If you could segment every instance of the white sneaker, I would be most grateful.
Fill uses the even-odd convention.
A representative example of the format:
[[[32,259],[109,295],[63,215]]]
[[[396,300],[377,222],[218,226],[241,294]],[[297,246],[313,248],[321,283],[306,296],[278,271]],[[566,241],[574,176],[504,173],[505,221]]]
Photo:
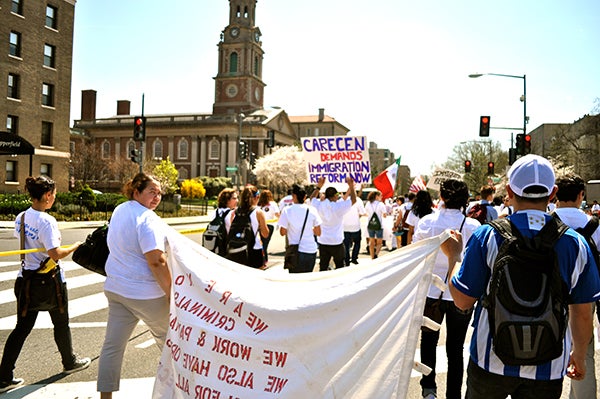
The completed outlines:
[[[74,360],[74,365],[70,368],[69,369],[65,368],[63,371],[64,374],[71,374],[85,369],[88,368],[91,362],[91,359],[86,357],[87,358],[82,358]]]

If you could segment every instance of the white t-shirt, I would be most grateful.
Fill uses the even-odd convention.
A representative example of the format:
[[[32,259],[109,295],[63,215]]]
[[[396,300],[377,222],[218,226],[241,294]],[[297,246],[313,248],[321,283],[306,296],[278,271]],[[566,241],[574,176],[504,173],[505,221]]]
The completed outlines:
[[[317,253],[318,246],[314,238],[313,227],[321,225],[322,221],[318,213],[315,208],[304,204],[294,204],[284,208],[280,216],[279,223],[279,227],[284,227],[287,231],[287,235],[289,244],[295,245],[299,244],[299,252],[306,253]],[[306,222],[300,243],[300,232],[306,216]],[[309,212],[307,217],[306,213],[307,209]]]
[[[558,215],[561,220],[570,227],[574,229],[580,228],[584,227],[591,218],[592,217],[579,209],[571,207],[561,208],[557,207],[554,212]],[[597,228],[592,235],[592,239],[596,244],[596,245],[600,250],[600,228]]]
[[[370,220],[373,214],[375,213],[379,219],[380,223],[383,229],[383,221],[384,215],[387,211],[386,206],[381,202],[376,200],[374,201],[368,201],[365,207],[365,208],[367,215],[367,220]]]
[[[352,204],[351,198],[343,199],[333,202],[327,199],[321,200],[317,198],[313,198],[311,201],[311,205],[316,208],[322,220],[321,229],[321,234],[317,239],[320,244],[329,245],[338,245],[343,243],[344,237],[342,220],[346,212],[350,211]]]
[[[130,200],[116,207],[110,221],[107,241],[110,252],[106,264],[107,277],[104,285],[104,289],[127,298],[136,299],[154,299],[166,295],[155,278],[148,265],[145,254],[153,250],[165,251],[166,232],[168,227],[155,212],[147,208],[134,200]]]
[[[343,228],[344,232],[356,232],[361,230],[360,217],[366,214],[364,206],[361,200],[358,198],[354,205],[352,206],[350,211],[346,213],[343,217]]]
[[[40,212],[32,208],[30,208],[25,211],[25,249],[33,249],[38,248],[53,249],[61,246],[61,235],[55,218],[45,212]],[[35,270],[39,268],[42,261],[48,257],[47,252],[34,252],[25,254],[25,269],[30,270]],[[21,217],[23,213],[22,211],[15,220],[15,226],[14,235],[18,240],[20,247]],[[65,278],[64,272],[61,267],[61,275],[64,282]],[[20,268],[17,276],[22,276],[22,272]]]
[[[268,205],[261,207],[261,208],[265,215],[266,220],[268,221],[272,220],[277,219],[277,215],[278,213],[279,215],[280,211],[278,204],[274,201],[270,201]]]

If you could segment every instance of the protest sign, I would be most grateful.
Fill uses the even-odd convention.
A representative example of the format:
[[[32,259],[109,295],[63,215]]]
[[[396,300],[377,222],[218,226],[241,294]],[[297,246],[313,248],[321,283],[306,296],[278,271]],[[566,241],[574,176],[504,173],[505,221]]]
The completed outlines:
[[[321,177],[325,178],[325,187],[332,186],[341,191],[345,191],[347,187],[345,182],[347,177],[352,177],[355,183],[365,185],[371,183],[371,171],[367,141],[366,137],[358,136],[324,136],[320,137],[302,137],[302,150],[304,159],[306,163],[308,176],[308,183],[315,186]]]
[[[364,398],[406,398],[423,316],[424,303],[431,280],[431,271],[443,236],[424,240],[373,261],[350,268],[317,273],[289,274],[282,270],[278,273],[254,269],[231,262],[216,255],[177,233],[168,235],[168,251],[173,283],[171,299],[170,326],[155,380],[153,399],[198,398],[238,399],[267,398],[303,399]]]
[[[439,191],[441,183],[447,180],[452,179],[462,181],[463,179],[462,174],[452,170],[437,168],[433,173],[430,179],[427,184],[427,188],[430,189]]]

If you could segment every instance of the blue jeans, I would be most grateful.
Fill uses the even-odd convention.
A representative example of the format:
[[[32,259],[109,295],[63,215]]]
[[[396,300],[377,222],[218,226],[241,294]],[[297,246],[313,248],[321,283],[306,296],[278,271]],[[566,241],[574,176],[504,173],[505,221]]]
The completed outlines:
[[[352,232],[344,231],[345,260],[345,264],[348,265],[350,264],[350,261],[357,261],[360,249],[361,243],[361,230],[355,231],[357,232]],[[352,253],[350,256],[350,249],[352,246]]]
[[[469,360],[467,371],[467,386],[466,399],[506,399],[510,394],[512,399],[557,399],[561,398],[563,379],[551,380],[534,380],[516,377],[504,376],[488,372],[478,366],[471,360]]]
[[[452,301],[443,300],[440,308],[445,319],[447,332],[446,339],[446,353],[448,360],[447,387],[446,399],[460,399],[464,368],[464,357],[463,353],[466,334],[472,315],[472,311],[464,312],[458,309]],[[423,389],[429,389],[436,390],[437,386],[435,380],[436,350],[440,335],[439,331],[422,331],[421,336],[421,345],[420,350],[422,363],[432,368],[432,372],[428,375],[421,378],[420,384]],[[427,303],[435,302],[438,298],[427,298]]]

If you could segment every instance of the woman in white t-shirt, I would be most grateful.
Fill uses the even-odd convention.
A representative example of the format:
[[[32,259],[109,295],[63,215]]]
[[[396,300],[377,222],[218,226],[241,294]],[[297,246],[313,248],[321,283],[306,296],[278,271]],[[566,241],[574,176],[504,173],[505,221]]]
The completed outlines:
[[[271,221],[279,218],[280,214],[280,210],[277,204],[274,200],[273,196],[270,190],[265,189],[260,191],[258,202],[258,205],[263,212],[264,212],[266,221]],[[272,222],[266,224],[269,231],[268,237],[262,239],[262,243],[265,259],[265,261],[268,261],[268,246],[274,231],[275,227]]]
[[[372,260],[373,259],[377,258],[381,249],[383,240],[383,219],[387,216],[386,207],[381,201],[382,193],[377,190],[369,193],[365,207],[367,215],[367,220],[370,221],[375,213],[379,221],[380,227],[379,229],[372,229],[368,228],[367,230],[369,238],[369,252]]]
[[[119,390],[120,375],[124,352],[128,341],[136,326],[141,319],[150,330],[160,351],[164,345],[169,321],[169,299],[171,283],[171,275],[166,261],[165,246],[167,226],[154,211],[161,201],[161,184],[153,177],[140,172],[124,186],[124,194],[130,199],[115,208],[111,218],[107,241],[110,252],[106,264],[107,277],[104,286],[104,291],[108,300],[109,308],[105,340],[99,357],[97,389],[101,394],[101,399],[112,399],[112,392]]]
[[[67,247],[61,247],[61,235],[55,218],[46,212],[54,203],[56,196],[55,182],[45,176],[35,177],[27,177],[25,187],[32,201],[31,207],[19,214],[16,219],[14,235],[22,244],[24,249],[46,248],[44,252],[31,252],[24,255],[21,268],[15,282],[14,291],[18,297],[27,299],[18,301],[16,321],[16,326],[6,340],[0,368],[0,394],[24,384],[23,378],[14,378],[13,370],[24,343],[34,326],[39,312],[29,300],[33,296],[25,290],[35,289],[31,282],[40,276],[37,272],[40,268],[41,262],[50,257],[57,266],[44,274],[48,276],[54,274],[54,280],[60,288],[56,306],[48,312],[53,323],[54,339],[62,359],[65,374],[69,374],[87,368],[92,360],[88,358],[78,359],[73,352],[68,310],[67,291],[64,272],[60,266],[59,260],[71,254],[81,243],[77,242]]]
[[[421,218],[435,211],[432,199],[430,193],[426,190],[421,190],[416,193],[416,196],[412,206],[406,219],[406,223],[409,226],[408,231],[408,243],[412,243],[412,239],[416,228],[418,223]]]

